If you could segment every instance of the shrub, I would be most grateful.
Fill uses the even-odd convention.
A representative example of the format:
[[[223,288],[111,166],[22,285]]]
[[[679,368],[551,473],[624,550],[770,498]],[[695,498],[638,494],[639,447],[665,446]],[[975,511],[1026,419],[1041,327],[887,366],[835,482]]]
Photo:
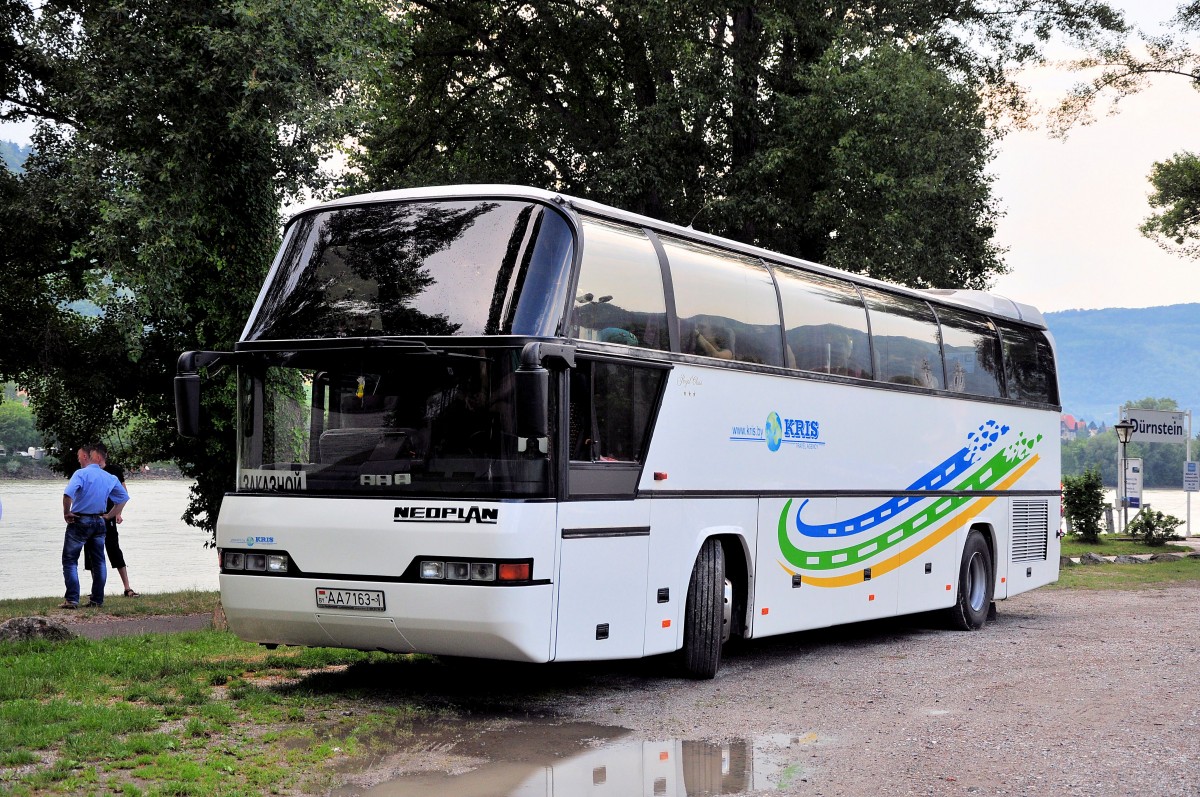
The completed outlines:
[[[1068,522],[1068,528],[1074,533],[1079,535],[1083,542],[1098,543],[1105,503],[1105,496],[1100,471],[1096,468],[1088,468],[1080,476],[1065,476],[1063,480],[1063,506]]]
[[[1140,512],[1126,527],[1126,532],[1136,538],[1140,538],[1148,546],[1163,546],[1167,540],[1176,538],[1175,531],[1184,521],[1172,515],[1166,515],[1160,511],[1147,509]]]

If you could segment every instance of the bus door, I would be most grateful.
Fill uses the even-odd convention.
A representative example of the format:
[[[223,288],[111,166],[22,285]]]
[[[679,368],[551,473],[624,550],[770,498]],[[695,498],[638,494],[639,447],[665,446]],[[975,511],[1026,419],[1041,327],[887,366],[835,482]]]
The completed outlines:
[[[569,417],[564,437],[568,451],[567,500],[559,505],[558,532],[559,558],[556,660],[629,658],[643,656],[647,598],[647,565],[651,531],[649,499],[637,499],[637,488],[667,369],[659,365],[581,357],[569,375]]]

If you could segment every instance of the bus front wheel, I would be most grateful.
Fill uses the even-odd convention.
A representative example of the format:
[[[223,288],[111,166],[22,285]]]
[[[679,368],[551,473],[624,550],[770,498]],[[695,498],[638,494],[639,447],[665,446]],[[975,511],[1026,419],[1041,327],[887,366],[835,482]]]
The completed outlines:
[[[687,676],[698,679],[711,679],[715,676],[720,664],[722,646],[724,639],[726,589],[725,558],[721,543],[715,539],[708,539],[701,547],[691,574],[685,608],[683,648],[682,653],[683,668]]]
[[[994,588],[994,570],[991,552],[980,531],[971,531],[965,544],[959,573],[957,599],[956,604],[950,609],[950,620],[955,627],[962,630],[977,630],[985,624],[992,603]]]

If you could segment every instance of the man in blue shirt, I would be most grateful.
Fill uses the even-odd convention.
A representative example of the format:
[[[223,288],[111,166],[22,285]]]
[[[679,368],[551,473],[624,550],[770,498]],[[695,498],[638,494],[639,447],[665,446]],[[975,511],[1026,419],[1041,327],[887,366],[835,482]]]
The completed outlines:
[[[119,517],[130,496],[116,477],[106,472],[96,463],[90,461],[94,447],[89,445],[78,449],[77,456],[81,467],[71,476],[63,496],[64,518],[67,522],[62,559],[66,593],[60,608],[74,609],[79,607],[80,589],[78,574],[78,561],[81,551],[86,547],[95,566],[92,572],[92,586],[88,606],[102,606],[104,599],[104,590],[107,572],[104,556],[105,547],[106,519]],[[105,511],[108,499],[113,502],[112,510]]]

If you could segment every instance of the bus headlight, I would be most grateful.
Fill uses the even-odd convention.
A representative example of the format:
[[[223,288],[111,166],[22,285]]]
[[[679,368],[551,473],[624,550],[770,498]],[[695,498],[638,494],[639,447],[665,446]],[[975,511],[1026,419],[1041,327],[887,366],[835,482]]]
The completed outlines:
[[[473,561],[438,559],[415,559],[400,579],[407,582],[424,581],[464,582],[476,584],[507,585],[529,584],[532,580],[533,563],[531,559],[517,560],[477,560]]]
[[[292,570],[289,554],[283,553],[264,553],[230,550],[219,550],[219,565],[222,572],[236,572],[252,574],[256,573],[270,575],[288,575]]]
[[[489,562],[475,563],[471,563],[470,572],[470,579],[473,581],[494,581],[496,578],[496,564]]]

